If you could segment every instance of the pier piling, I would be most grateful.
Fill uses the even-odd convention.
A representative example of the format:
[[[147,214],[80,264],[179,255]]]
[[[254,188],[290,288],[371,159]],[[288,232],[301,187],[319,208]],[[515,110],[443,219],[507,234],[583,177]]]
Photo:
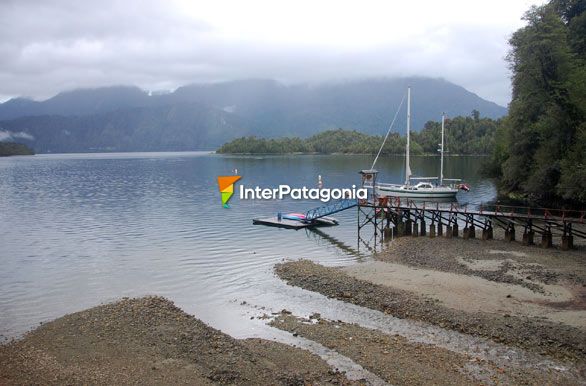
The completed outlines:
[[[562,240],[561,249],[564,250],[568,250],[573,248],[573,236],[569,235],[567,236],[562,236]]]
[[[505,231],[505,240],[511,242],[511,241],[515,241],[515,229],[513,224],[509,224],[507,227],[507,229]]]
[[[451,238],[453,237],[453,231],[451,226],[447,224],[446,229],[445,237],[450,239]]]
[[[399,219],[397,222],[397,227],[396,225],[397,231],[397,236],[401,237],[406,235],[405,227],[406,229],[405,223]]]
[[[367,224],[375,225],[375,237],[387,238],[406,236],[416,237],[421,236],[455,238],[461,236],[465,239],[476,239],[476,228],[480,229],[482,240],[491,240],[494,236],[494,225],[504,230],[504,239],[511,242],[516,240],[516,227],[522,227],[519,231],[522,235],[521,241],[523,245],[534,245],[536,234],[541,235],[541,248],[552,248],[552,238],[559,240],[561,249],[565,250],[574,248],[574,238],[586,239],[586,232],[584,226],[586,218],[586,211],[558,209],[534,208],[493,205],[488,207],[481,205],[477,208],[468,206],[459,208],[458,204],[442,205],[411,201],[396,197],[387,197],[384,201],[374,196],[373,200],[363,200],[358,203],[359,223],[358,232]],[[462,235],[459,235],[459,225],[463,227]]]
[[[410,236],[412,233],[412,227],[413,229],[412,221],[409,219],[408,218],[405,222],[405,231],[404,235],[406,236]]]
[[[534,231],[528,231],[523,233],[522,244],[527,246],[532,245],[534,245]]]
[[[541,248],[551,248],[552,246],[552,233],[547,231],[542,234]]]
[[[473,226],[469,226],[469,227],[464,228],[463,234],[463,238],[466,239],[474,239],[475,237],[475,229]]]
[[[414,220],[413,224],[412,235],[414,237],[418,237],[419,235],[419,225],[416,220],[415,222]]]

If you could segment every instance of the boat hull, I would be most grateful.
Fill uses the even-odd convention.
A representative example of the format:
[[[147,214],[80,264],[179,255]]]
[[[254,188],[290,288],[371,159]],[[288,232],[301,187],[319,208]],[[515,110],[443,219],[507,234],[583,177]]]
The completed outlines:
[[[420,200],[455,200],[458,190],[450,188],[423,190],[416,190],[406,189],[402,187],[392,188],[394,187],[378,187],[374,190],[379,197],[399,197]]]

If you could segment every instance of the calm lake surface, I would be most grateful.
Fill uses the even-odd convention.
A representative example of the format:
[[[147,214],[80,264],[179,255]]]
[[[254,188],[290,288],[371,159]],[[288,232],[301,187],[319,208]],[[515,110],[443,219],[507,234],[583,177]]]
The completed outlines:
[[[307,258],[329,266],[346,265],[369,259],[369,250],[357,240],[356,209],[335,214],[341,223],[338,227],[320,228],[320,232],[288,230],[252,225],[252,218],[274,215],[278,211],[304,211],[323,204],[318,201],[241,201],[234,194],[230,209],[222,209],[216,179],[217,175],[231,175],[236,168],[246,186],[275,187],[280,184],[316,187],[318,175],[322,175],[326,187],[344,188],[359,183],[358,170],[371,167],[371,156],[229,156],[195,152],[191,153],[133,153],[46,155],[0,158],[0,337],[15,337],[45,321],[125,296],[156,294],[170,298],[180,307],[208,323],[237,337],[266,335],[269,328],[260,321],[249,319],[264,307],[270,312],[286,308],[301,315],[315,311],[328,300],[320,295],[285,285],[273,273],[274,264],[284,259]],[[495,199],[496,192],[492,182],[477,176],[482,157],[454,157],[446,160],[446,177],[461,177],[471,184],[471,192],[458,194],[460,204],[485,202]],[[404,157],[380,159],[376,166],[381,171],[379,181],[402,182]],[[415,175],[438,175],[439,159],[432,157],[413,157],[412,168]]]

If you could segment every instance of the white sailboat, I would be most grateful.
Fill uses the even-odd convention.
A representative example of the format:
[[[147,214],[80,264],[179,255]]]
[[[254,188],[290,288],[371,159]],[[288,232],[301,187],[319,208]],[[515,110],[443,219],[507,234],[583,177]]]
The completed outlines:
[[[410,131],[411,109],[411,91],[408,87],[407,100],[407,136],[405,166],[405,184],[376,183],[374,188],[376,194],[380,197],[399,197],[420,200],[441,200],[446,201],[455,200],[459,190],[468,190],[467,185],[460,183],[461,179],[444,179],[443,173],[444,155],[444,136],[445,114],[442,114],[442,120],[441,143],[438,150],[441,156],[439,177],[413,177],[410,166]],[[435,184],[431,181],[437,181]]]

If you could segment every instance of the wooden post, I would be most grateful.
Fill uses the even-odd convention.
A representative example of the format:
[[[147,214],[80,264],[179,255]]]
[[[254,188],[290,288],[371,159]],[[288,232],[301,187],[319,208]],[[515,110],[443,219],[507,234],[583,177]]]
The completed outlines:
[[[412,233],[412,227],[413,227],[411,219],[410,218],[405,221],[405,231],[404,235],[406,236],[410,236]]]
[[[469,226],[471,227],[465,227],[464,230],[463,235],[464,239],[474,239],[475,237],[475,230],[474,226]]]
[[[542,234],[541,248],[551,248],[552,246],[552,236],[551,232],[547,232],[547,231]]]
[[[385,242],[386,241],[390,241],[392,238],[392,231],[393,231],[389,226],[385,227],[383,233]]]
[[[396,229],[397,227],[397,235],[398,237],[406,235],[405,234],[405,223],[400,219],[398,219]]]
[[[426,236],[427,231],[426,228],[426,223],[423,219],[421,222],[420,231],[420,235],[422,236]]]
[[[436,228],[435,224],[431,223],[429,227],[429,237],[431,238],[435,238],[436,236]]]
[[[523,233],[522,244],[527,246],[532,245],[534,245],[534,231],[527,231]]]
[[[445,237],[448,238],[452,238],[453,236],[453,231],[451,226],[449,225],[447,225],[446,228],[446,232]]]
[[[564,250],[568,250],[573,248],[573,237],[572,235],[568,235],[566,236],[562,236],[562,240],[561,249]]]
[[[514,226],[510,226],[505,232],[505,240],[511,242],[511,241],[515,241],[515,231]]]
[[[452,227],[452,229],[453,237],[457,238],[459,236],[458,225],[456,222]]]
[[[413,222],[412,231],[412,236],[414,237],[418,237],[419,235],[419,225],[417,221],[415,221]]]

